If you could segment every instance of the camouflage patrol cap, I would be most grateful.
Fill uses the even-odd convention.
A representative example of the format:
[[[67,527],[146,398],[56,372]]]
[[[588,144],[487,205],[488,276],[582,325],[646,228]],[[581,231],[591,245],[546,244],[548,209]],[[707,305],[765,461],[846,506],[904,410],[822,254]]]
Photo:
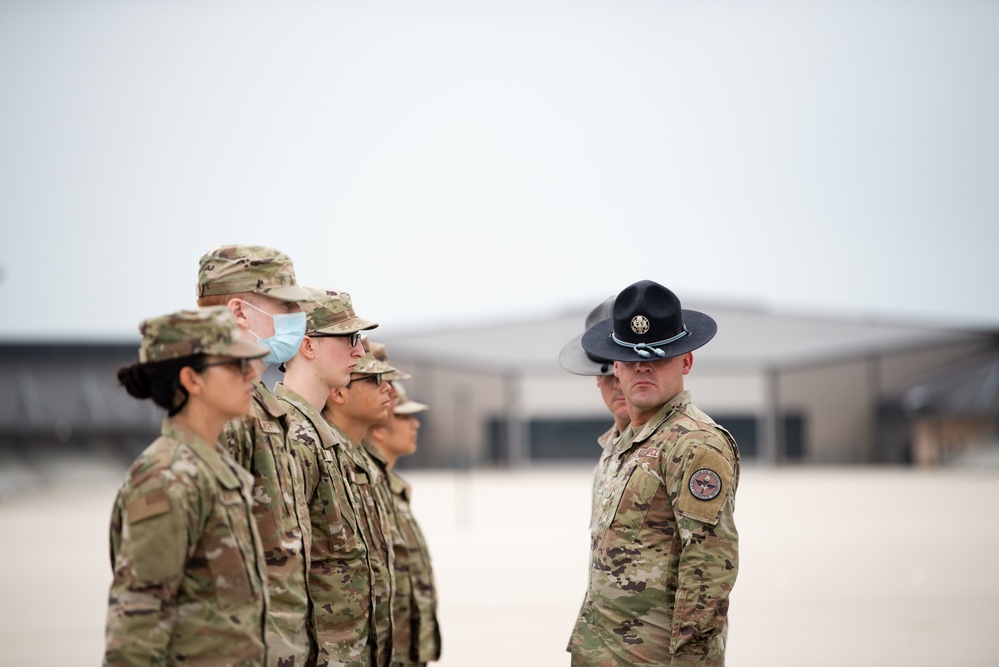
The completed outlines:
[[[374,374],[380,374],[385,375],[397,370],[390,365],[380,360],[376,359],[370,348],[370,343],[367,337],[362,337],[361,342],[366,354],[362,358],[358,360],[357,365],[353,373],[365,375]]]
[[[143,336],[139,351],[139,363],[159,362],[198,354],[227,356],[238,358],[257,358],[265,356],[270,351],[244,339],[235,318],[226,306],[181,311],[148,319],[141,323],[139,329]]]
[[[275,249],[257,245],[231,245],[221,247],[202,256],[200,261],[197,291],[198,297],[249,292],[261,294],[286,302],[300,302],[308,300],[309,296],[296,282],[293,263],[287,255]]]
[[[397,393],[396,403],[394,409],[394,414],[401,415],[410,415],[420,413],[430,408],[425,404],[410,400],[401,382],[393,381],[392,384]]]
[[[305,289],[309,296],[309,300],[302,303],[302,308],[306,315],[306,335],[321,334],[347,334],[359,331],[374,329],[379,325],[356,316],[349,293],[335,290],[309,287]]]
[[[390,365],[392,365],[388,357],[386,345],[372,341],[368,341],[368,345],[370,350],[376,359]],[[384,375],[385,379],[390,381],[411,379],[411,375],[401,370],[397,369]]]

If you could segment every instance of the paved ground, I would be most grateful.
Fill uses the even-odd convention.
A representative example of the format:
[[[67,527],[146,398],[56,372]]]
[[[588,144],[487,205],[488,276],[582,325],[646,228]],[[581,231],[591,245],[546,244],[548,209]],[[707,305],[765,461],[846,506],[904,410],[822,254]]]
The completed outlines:
[[[729,665],[736,667],[827,666],[989,666],[999,664],[999,522],[993,513],[999,505],[999,470],[933,472],[893,469],[780,469],[745,468],[736,514],[742,537],[741,575],[732,599]],[[442,667],[550,667],[569,663],[564,648],[584,592],[590,470],[555,468],[516,473],[411,472],[408,476],[414,487],[414,507],[425,528],[438,571],[444,644]],[[107,521],[117,482],[105,473],[71,474],[52,472],[46,485],[20,488],[0,498],[0,666],[99,665],[108,585]]]

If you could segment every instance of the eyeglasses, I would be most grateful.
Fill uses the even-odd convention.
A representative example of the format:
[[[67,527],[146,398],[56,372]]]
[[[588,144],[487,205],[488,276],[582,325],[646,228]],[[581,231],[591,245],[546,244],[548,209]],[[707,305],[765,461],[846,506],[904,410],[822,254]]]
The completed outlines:
[[[229,358],[223,360],[212,362],[206,362],[192,368],[199,373],[210,367],[219,366],[229,366],[227,365],[237,366],[239,371],[242,375],[246,375],[251,368],[251,363],[252,359],[246,358]]]
[[[360,331],[343,334],[308,334],[310,338],[347,338],[350,345],[352,347],[356,346],[359,342],[362,335]]]
[[[380,387],[382,383],[382,374],[378,373],[379,374],[367,374],[361,377],[353,378],[348,382],[348,386],[355,382],[362,382],[366,381],[374,383],[376,387]]]

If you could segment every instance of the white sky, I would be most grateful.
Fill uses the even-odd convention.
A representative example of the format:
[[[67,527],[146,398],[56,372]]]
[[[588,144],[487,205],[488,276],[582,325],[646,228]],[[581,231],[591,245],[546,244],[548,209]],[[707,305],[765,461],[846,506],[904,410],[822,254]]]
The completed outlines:
[[[135,338],[139,319],[193,305],[198,259],[205,251],[233,241],[277,246],[293,257],[301,283],[348,290],[360,314],[397,331],[590,307],[634,281],[649,277],[672,287],[683,299],[924,322],[999,326],[999,3],[958,1],[642,2],[523,1],[437,2],[179,2],[4,0],[0,11],[0,340]]]

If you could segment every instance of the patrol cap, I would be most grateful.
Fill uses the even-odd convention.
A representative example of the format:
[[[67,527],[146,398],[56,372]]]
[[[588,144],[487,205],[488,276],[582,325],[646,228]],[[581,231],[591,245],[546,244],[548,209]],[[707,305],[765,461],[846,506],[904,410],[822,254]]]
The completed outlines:
[[[292,261],[287,255],[273,248],[254,245],[227,245],[201,256],[197,292],[198,297],[249,292],[261,294],[286,302],[301,302],[309,300],[309,296],[304,289],[297,285]]]
[[[401,382],[395,381],[391,382],[397,393],[396,403],[394,409],[394,414],[401,415],[410,415],[420,413],[430,408],[425,404],[410,400]]]
[[[257,358],[265,356],[269,350],[244,339],[240,327],[227,307],[220,306],[181,311],[145,320],[140,325],[139,329],[143,337],[139,349],[139,363],[159,362],[198,354],[227,356],[237,358]]]
[[[391,363],[388,357],[387,349],[384,344],[372,341],[368,341],[368,345],[370,350],[376,359],[390,365]],[[412,376],[408,373],[397,369],[389,373],[385,374],[385,379],[392,381],[397,380],[402,380],[411,379]]]
[[[306,335],[323,334],[347,334],[359,331],[374,329],[379,325],[356,316],[349,293],[330,289],[314,288],[304,288],[309,297],[308,301],[303,302],[301,306],[306,315]]]
[[[574,374],[590,376],[608,376],[614,374],[612,361],[595,356],[586,351],[581,344],[583,333],[580,333],[564,345],[559,356],[559,363],[562,368]],[[584,332],[597,323],[612,316],[615,297],[610,296],[590,312],[585,319]]]
[[[381,374],[383,376],[396,370],[390,365],[382,361],[376,359],[370,348],[370,344],[367,337],[362,337],[361,342],[366,354],[358,361],[353,373],[366,375]]]

